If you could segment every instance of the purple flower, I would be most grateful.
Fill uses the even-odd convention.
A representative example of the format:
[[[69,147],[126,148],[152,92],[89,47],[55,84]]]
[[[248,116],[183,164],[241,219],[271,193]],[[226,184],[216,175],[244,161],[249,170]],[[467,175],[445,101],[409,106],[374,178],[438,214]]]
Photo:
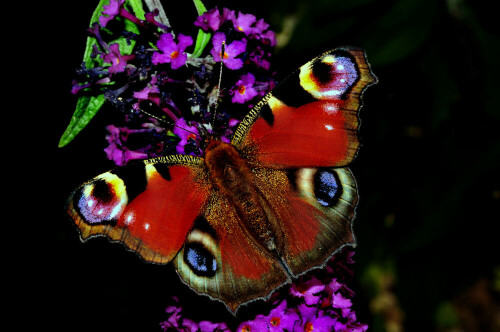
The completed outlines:
[[[347,264],[352,264],[350,252],[337,254],[329,263],[330,269],[316,270],[314,275],[305,275],[289,289],[289,294],[294,297],[288,301],[284,299],[274,301],[273,306],[268,315],[259,314],[255,318],[240,323],[236,332],[252,332],[257,331],[280,332],[326,331],[331,332],[362,332],[367,330],[368,326],[358,322],[349,297],[355,294],[343,283],[339,281],[349,275]],[[227,326],[221,323],[201,322],[197,323],[185,318],[178,318],[179,311],[171,309],[172,315],[162,326],[168,326],[182,331],[213,332],[220,330],[226,331]],[[276,296],[287,296],[286,292],[277,292]]]
[[[107,5],[103,6],[104,9],[102,13],[109,16],[100,16],[99,18],[99,22],[101,27],[105,27],[110,20],[114,19],[115,16],[119,14],[121,8],[125,1],[126,0],[110,0],[110,1],[109,5]]]
[[[275,31],[269,30],[265,32],[260,34],[260,39],[265,43],[263,44],[267,44],[272,47],[276,46],[277,43]]]
[[[184,318],[183,318],[181,322],[180,328],[181,327],[187,328],[185,329],[181,329],[184,331],[194,332],[198,332],[199,330],[199,324],[190,319]]]
[[[362,332],[367,330],[368,329],[368,325],[357,322],[357,318],[355,313],[354,311],[350,311],[348,315],[343,317],[347,317],[347,321],[346,325],[348,326],[348,330],[354,332]],[[336,323],[339,324],[339,322]]]
[[[249,56],[249,60],[254,63],[257,67],[260,67],[266,70],[270,70],[270,63],[266,58],[270,58],[270,54],[259,47],[258,47],[252,51]]]
[[[303,326],[302,324],[302,329],[297,329],[293,331],[303,331],[307,332],[318,331],[332,331],[334,327],[336,332],[337,331],[346,331],[344,330],[338,330],[336,327],[337,320],[334,318],[327,316],[324,316],[320,317],[315,317],[311,318],[304,322]]]
[[[228,122],[228,126],[227,127],[221,135],[221,139],[223,142],[230,143],[231,139],[232,134],[233,136],[234,131],[237,126],[241,121],[237,119],[233,118],[230,118]]]
[[[139,151],[133,151],[127,148],[125,145],[129,135],[135,133],[139,133],[147,131],[146,129],[133,129],[123,128],[117,127],[113,125],[110,125],[105,128],[108,132],[106,139],[109,145],[104,150],[108,158],[113,161],[116,165],[121,166],[125,165],[129,160],[136,159],[146,159],[149,157],[146,153]]]
[[[166,312],[170,314],[169,318],[165,321],[160,323],[160,325],[165,331],[169,328],[175,328],[179,327],[179,321],[180,321],[182,317],[180,314],[182,309],[181,307],[174,306],[170,306],[165,309]]]
[[[157,43],[157,47],[161,52],[153,52],[152,63],[156,65],[163,63],[170,63],[173,70],[178,69],[186,63],[187,58],[187,54],[185,53],[185,49],[194,43],[191,37],[180,34],[178,38],[179,43],[175,43],[174,38],[171,33],[163,33]]]
[[[199,27],[204,30],[207,31],[210,29],[215,32],[219,29],[221,22],[221,17],[218,8],[215,8],[208,11],[207,11],[200,16],[199,15],[194,23],[195,26]]]
[[[287,303],[284,299],[278,306],[270,311],[269,315],[266,316],[266,322],[268,327],[268,331],[273,332],[280,332],[286,330],[291,331],[296,321],[300,319],[298,314],[294,311],[287,311]]]
[[[214,34],[212,42],[213,42],[213,47],[210,52],[216,62],[223,62],[226,67],[233,70],[241,69],[243,66],[243,60],[236,57],[242,53],[245,52],[247,43],[244,41],[234,41],[230,44],[225,46],[224,52],[222,55],[222,45],[226,38],[225,34],[221,32],[218,32]]]
[[[325,288],[325,284],[318,279],[313,275],[310,280],[300,283],[294,283],[290,289],[290,293],[294,296],[304,298],[305,303],[308,305],[313,305],[318,304],[319,300],[321,299],[322,295],[317,293],[322,292]]]
[[[320,310],[317,306],[308,306],[304,304],[299,304],[298,308],[300,312],[301,322],[299,329],[294,329],[294,331],[308,331],[306,332],[315,331],[331,331],[334,326],[336,322],[336,318],[325,314],[325,311]]]
[[[149,94],[158,93],[159,93],[159,90],[157,86],[148,86],[146,87],[140,91],[136,92],[133,93],[133,97],[138,99],[139,101],[144,100],[148,100],[149,98]]]
[[[337,308],[341,309],[350,308],[352,305],[352,303],[350,299],[346,298],[339,292],[340,293],[334,293],[332,297],[331,304],[333,308]]]
[[[252,332],[263,331],[267,331],[267,327],[266,318],[262,315],[258,315],[254,320],[242,322],[238,327],[236,331],[239,332]]]
[[[170,30],[168,29],[170,28],[166,25],[156,20],[156,16],[159,16],[159,10],[157,9],[155,9],[151,12],[149,12],[145,13],[145,21],[162,29],[166,31]],[[139,21],[138,24],[142,25],[142,22]]]
[[[72,94],[76,94],[81,90],[89,87],[92,85],[89,83],[82,84],[78,83],[75,79],[74,81],[73,79],[71,92]]]
[[[176,127],[174,127],[173,132],[176,135],[182,140],[177,144],[176,149],[178,154],[192,154],[196,155],[200,153],[193,153],[195,152],[199,152],[199,148],[193,151],[189,151],[196,147],[196,138],[199,134],[198,129],[194,126],[188,126],[184,118],[179,118],[175,123]]]
[[[108,72],[112,74],[119,73],[124,71],[128,61],[134,58],[134,55],[121,55],[119,48],[119,44],[115,43],[109,46],[109,53],[103,54],[103,61],[106,63],[111,63],[111,65],[108,69]]]
[[[198,323],[190,319],[185,318],[181,316],[182,308],[178,303],[177,297],[174,297],[175,304],[171,306],[167,307],[165,311],[170,314],[170,315],[166,321],[160,323],[160,327],[164,329],[164,331],[170,331],[174,328],[176,331],[193,332],[231,332],[225,323],[215,323],[208,321],[202,321]]]
[[[255,23],[254,33],[259,33],[259,34],[263,32],[269,28],[269,24],[264,21],[264,19],[260,19]]]
[[[235,18],[235,14],[234,10],[231,10],[227,8],[223,8],[223,12],[221,18],[221,23],[228,21],[234,22]]]
[[[253,86],[255,82],[255,76],[251,73],[245,74],[247,75],[242,75],[238,81],[237,80],[235,87],[230,91],[233,95],[232,100],[233,103],[238,103],[242,104],[254,98],[258,93]]]
[[[344,286],[342,283],[338,282],[337,278],[333,278],[327,286],[326,288],[329,293],[332,294],[340,290]]]
[[[229,331],[229,329],[225,323],[215,323],[208,321],[201,321],[199,324],[199,331],[201,332],[205,332],[224,331]]]
[[[266,30],[269,28],[269,24],[268,24],[262,19],[261,19],[256,22],[254,27],[251,28],[252,33],[251,36],[253,39],[257,39],[262,41],[263,43],[272,47],[276,46],[276,37],[274,31],[270,30]]]
[[[254,15],[250,14],[244,14],[240,12],[239,12],[237,17],[234,21],[234,26],[237,30],[246,34],[247,36],[251,34],[255,31],[255,28],[251,26],[256,22],[256,18]]]
[[[153,76],[151,80],[150,84],[149,84],[141,90],[133,93],[133,97],[138,99],[138,101],[146,100],[150,99],[150,94],[157,94],[160,92],[158,87],[157,82],[158,81],[156,76]]]

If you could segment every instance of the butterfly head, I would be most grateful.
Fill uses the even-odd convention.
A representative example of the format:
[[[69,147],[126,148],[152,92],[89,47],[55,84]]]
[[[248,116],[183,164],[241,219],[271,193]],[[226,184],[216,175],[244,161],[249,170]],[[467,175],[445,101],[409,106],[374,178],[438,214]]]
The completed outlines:
[[[214,132],[207,130],[203,125],[199,127],[204,128],[200,130],[199,142],[198,140],[200,149],[205,153],[202,154],[206,155],[208,149],[212,146],[213,142],[221,142],[220,135]]]

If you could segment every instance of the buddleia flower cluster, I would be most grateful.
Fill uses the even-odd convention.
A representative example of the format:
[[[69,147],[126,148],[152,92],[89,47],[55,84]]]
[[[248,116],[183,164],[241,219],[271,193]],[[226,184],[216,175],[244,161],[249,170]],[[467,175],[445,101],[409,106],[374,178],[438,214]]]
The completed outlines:
[[[324,269],[316,270],[301,277],[292,284],[272,294],[268,301],[271,305],[271,309],[265,314],[256,315],[253,319],[240,322],[234,332],[258,332],[262,331],[283,332],[309,332],[313,331],[330,332],[360,332],[368,330],[368,326],[359,322],[353,307],[352,299],[355,293],[348,286],[353,274],[349,266],[354,263],[352,257],[355,251],[349,250],[343,250],[332,258]],[[225,322],[219,322],[203,321],[197,322],[183,315],[182,306],[176,297],[173,304],[165,309],[169,319],[159,324],[165,332],[174,331],[197,332],[227,332],[232,331]]]
[[[115,0],[104,0],[94,15],[94,21],[90,28],[85,61],[78,69],[72,88],[73,93],[81,96],[73,120],[62,139],[60,145],[66,144],[101,105],[107,102],[121,112],[114,123],[107,126],[107,143],[106,154],[118,167],[133,159],[144,159],[173,154],[201,155],[200,138],[210,133],[219,134],[222,140],[228,142],[235,127],[254,104],[275,86],[270,69],[272,48],[277,44],[275,34],[263,19],[258,19],[253,15],[234,11],[227,8],[206,10],[200,2],[196,2],[200,15],[193,18],[193,25],[199,29],[198,35],[194,37],[176,31],[165,22],[160,21],[161,13],[157,8],[147,12],[135,1]]]

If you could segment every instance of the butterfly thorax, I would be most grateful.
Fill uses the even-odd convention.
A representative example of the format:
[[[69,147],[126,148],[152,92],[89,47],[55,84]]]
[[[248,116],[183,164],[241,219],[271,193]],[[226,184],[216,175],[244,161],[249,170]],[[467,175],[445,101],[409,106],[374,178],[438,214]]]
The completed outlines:
[[[258,242],[270,251],[276,250],[275,235],[276,234],[269,220],[273,219],[271,211],[262,196],[255,187],[252,173],[248,165],[246,160],[241,157],[239,153],[233,145],[219,141],[213,140],[208,145],[205,151],[205,163],[209,171],[211,180],[216,188],[232,203],[238,216],[246,228]]]

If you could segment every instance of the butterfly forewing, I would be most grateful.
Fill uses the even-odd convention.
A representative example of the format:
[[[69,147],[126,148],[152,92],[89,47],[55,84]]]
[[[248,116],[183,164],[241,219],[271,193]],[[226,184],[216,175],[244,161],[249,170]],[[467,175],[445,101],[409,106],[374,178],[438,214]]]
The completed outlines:
[[[235,132],[232,143],[256,165],[275,168],[344,166],[350,163],[356,154],[359,144],[357,135],[358,123],[357,114],[361,104],[361,94],[365,88],[376,81],[370,70],[363,52],[357,49],[350,48],[330,51],[323,54],[304,65],[264,98],[243,120]]]
[[[132,162],[127,165],[101,175],[84,184],[73,193],[68,201],[67,210],[79,229],[82,240],[95,236],[106,236],[112,240],[124,243],[128,248],[137,252],[147,261],[159,263],[166,263],[173,259],[183,244],[186,236],[194,220],[204,205],[210,190],[203,168],[203,159],[194,158],[174,158]]]

